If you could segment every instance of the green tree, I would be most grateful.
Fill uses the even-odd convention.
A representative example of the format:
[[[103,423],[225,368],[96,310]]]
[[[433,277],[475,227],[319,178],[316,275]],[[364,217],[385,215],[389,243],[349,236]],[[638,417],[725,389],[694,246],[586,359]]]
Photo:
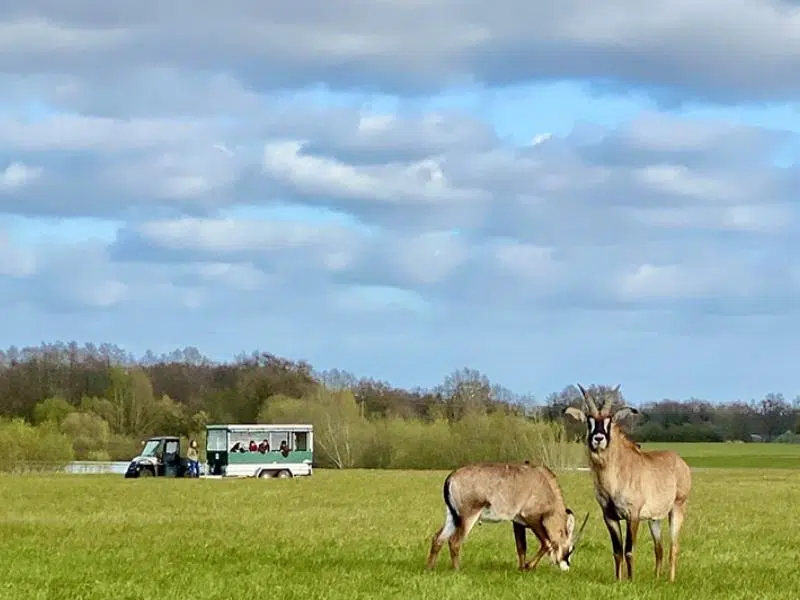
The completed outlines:
[[[33,423],[37,425],[47,422],[52,422],[59,426],[66,416],[75,411],[75,407],[62,397],[58,396],[54,396],[46,399],[35,405],[33,411]]]
[[[89,460],[91,455],[107,451],[107,446],[111,436],[111,430],[108,423],[97,415],[90,413],[73,412],[67,416],[61,424],[60,430],[71,439],[75,455],[78,460]]]

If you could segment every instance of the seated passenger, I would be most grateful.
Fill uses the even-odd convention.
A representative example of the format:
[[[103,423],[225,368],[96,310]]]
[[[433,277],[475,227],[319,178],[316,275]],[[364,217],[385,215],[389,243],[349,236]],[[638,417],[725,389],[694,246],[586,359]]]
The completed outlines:
[[[284,457],[288,456],[288,455],[290,451],[288,444],[286,440],[283,440],[280,445],[279,451]]]
[[[256,443],[251,439],[249,443],[249,451],[252,452],[256,452],[258,449],[258,447]]]
[[[269,451],[270,447],[269,448],[269,443],[267,439],[264,439],[259,445],[258,447],[258,451],[263,454]]]

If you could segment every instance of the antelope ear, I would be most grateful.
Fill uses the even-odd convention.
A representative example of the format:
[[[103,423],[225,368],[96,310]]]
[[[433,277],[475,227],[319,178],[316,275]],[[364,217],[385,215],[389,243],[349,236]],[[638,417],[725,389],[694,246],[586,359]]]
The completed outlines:
[[[585,413],[581,410],[575,407],[566,407],[562,414],[569,415],[576,420],[582,422],[586,422],[586,417]]]
[[[638,415],[639,411],[633,407],[629,407],[625,406],[616,411],[612,419],[614,422],[618,422],[627,417],[631,415]]]
[[[566,512],[567,512],[567,518],[566,522],[567,530],[567,539],[571,540],[573,536],[574,532],[575,524],[575,516],[573,512],[568,508]]]

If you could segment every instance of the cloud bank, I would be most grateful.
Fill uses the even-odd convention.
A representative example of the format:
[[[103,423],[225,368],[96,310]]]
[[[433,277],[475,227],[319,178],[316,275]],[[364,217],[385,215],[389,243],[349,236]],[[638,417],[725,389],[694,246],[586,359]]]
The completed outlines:
[[[314,2],[293,8],[278,3],[144,2],[123,9],[92,0],[62,4],[41,0],[0,5],[0,85],[9,92],[0,113],[0,309],[9,316],[8,344],[57,338],[108,339],[144,351],[194,343],[218,357],[257,346],[409,385],[432,383],[448,370],[470,363],[509,385],[542,394],[578,379],[622,382],[642,394],[741,393],[784,381],[786,331],[799,322],[800,266],[794,247],[798,226],[797,127],[768,127],[712,108],[794,98],[800,61],[800,15],[787,2],[692,3],[675,0],[653,3],[527,2]],[[530,142],[502,135],[491,117],[456,104],[433,106],[439,95],[453,89],[479,89],[487,97],[503,86],[542,85],[557,81],[576,81],[595,94],[640,94],[654,102],[608,126],[581,114],[567,133],[541,132]],[[700,117],[666,109],[704,101],[713,113]],[[752,370],[729,376],[724,370],[744,361]],[[773,354],[751,355],[770,336]],[[376,107],[377,92],[396,101]]]

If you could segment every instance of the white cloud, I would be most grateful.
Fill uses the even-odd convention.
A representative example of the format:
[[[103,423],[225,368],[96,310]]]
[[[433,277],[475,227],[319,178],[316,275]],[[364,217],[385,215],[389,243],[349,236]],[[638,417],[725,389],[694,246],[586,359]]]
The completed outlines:
[[[149,242],[164,249],[181,250],[194,250],[215,253],[262,251],[290,248],[308,248],[328,245],[337,243],[346,244],[353,242],[353,233],[338,226],[322,225],[299,222],[235,219],[231,218],[216,219],[184,217],[179,219],[146,222],[139,225],[136,230]]]
[[[675,299],[693,297],[707,290],[711,282],[701,276],[677,265],[660,265],[644,264],[638,266],[631,272],[623,274],[620,278],[620,292],[623,298],[632,300],[653,299]]]
[[[362,202],[439,204],[465,203],[476,202],[486,199],[486,195],[478,191],[455,189],[447,180],[437,159],[433,157],[404,166],[354,167],[335,160],[302,154],[302,142],[287,141],[266,144],[264,158],[264,170],[271,177],[302,195],[319,195],[352,198]]]
[[[545,281],[557,275],[558,271],[558,263],[554,260],[552,248],[541,247],[530,244],[522,244],[510,242],[503,242],[495,246],[494,251],[495,256],[501,267],[508,270],[524,281]]]
[[[439,282],[444,279],[455,269],[467,262],[470,252],[469,246],[455,235],[447,232],[433,231],[412,237],[398,240],[391,253],[391,259],[414,282],[422,285]]]
[[[244,0],[233,9],[207,1],[175,0],[166,11],[152,0],[123,11],[92,0],[73,0],[68,8],[55,8],[50,3],[9,0],[0,12],[0,70],[13,74],[79,74],[85,77],[129,75],[142,68],[191,69],[233,73],[258,89],[325,84],[338,89],[373,87],[394,91],[438,90],[459,83],[510,84],[559,76],[608,81],[662,94],[666,86],[674,98],[794,99],[799,87],[794,75],[800,62],[800,15],[782,0],[744,0],[733,5],[723,0],[711,0],[700,5],[686,0],[663,0],[645,5],[629,0],[613,0],[599,5],[588,0],[572,0],[558,4],[501,0],[491,4],[446,0],[413,4],[359,0],[326,0],[288,9]]]
[[[713,201],[732,201],[740,199],[740,191],[734,185],[718,178],[694,174],[686,166],[658,164],[642,168],[636,175],[646,187],[650,187],[659,192]]]
[[[8,190],[20,187],[38,179],[41,175],[42,169],[38,167],[31,167],[19,162],[12,162],[6,167],[4,171],[0,172],[0,192],[4,189]]]
[[[72,115],[51,115],[38,122],[27,123],[7,118],[0,121],[0,146],[21,151],[66,150],[73,152],[84,150],[109,151],[138,150],[178,146],[196,142],[208,135],[206,124],[199,122],[183,122],[167,119],[125,119]]]
[[[744,297],[755,307],[761,297],[782,311],[796,291],[786,283],[794,261],[741,267],[745,250],[771,234],[789,235],[798,228],[791,175],[759,159],[773,148],[753,130],[669,117],[638,119],[580,141],[553,133],[544,144],[518,146],[474,133],[485,128],[463,117],[445,113],[422,114],[416,120],[386,111],[348,112],[333,108],[310,129],[302,106],[284,115],[306,142],[259,130],[249,137],[240,132],[223,147],[237,147],[233,156],[216,148],[221,132],[236,130],[228,120],[219,126],[207,120],[193,136],[172,140],[159,134],[120,155],[103,155],[103,161],[69,173],[48,160],[50,149],[43,146],[29,157],[51,170],[53,180],[67,182],[61,193],[78,194],[77,214],[92,214],[95,206],[117,215],[122,225],[118,241],[88,262],[78,249],[70,252],[80,276],[62,276],[71,305],[113,307],[149,301],[139,289],[150,265],[160,265],[158,282],[179,286],[163,299],[182,298],[197,310],[224,303],[216,293],[236,289],[246,310],[260,310],[251,295],[274,289],[277,298],[310,293],[355,298],[348,287],[403,290],[439,307],[491,306],[515,312],[536,303],[553,308],[631,306],[660,308],[666,300],[701,300],[705,311],[725,306],[727,293],[740,312]],[[6,211],[24,213],[37,203],[61,211],[71,205],[46,194],[26,196],[24,191],[8,199]],[[719,149],[720,131],[742,141],[732,170],[705,158]],[[383,162],[365,162],[351,151],[359,144],[343,144],[361,131],[376,135],[367,145],[383,156]],[[394,137],[407,128],[420,136],[427,150],[413,157],[404,150],[414,139]],[[753,167],[744,186],[738,159],[747,155],[749,139]],[[32,262],[58,273],[52,249]],[[272,217],[262,213],[282,206],[296,215]],[[68,291],[83,285],[98,290],[86,296]],[[311,216],[326,208],[336,217]],[[678,137],[680,142],[660,142],[660,137]],[[738,278],[736,287],[726,283],[725,277]],[[126,132],[113,124],[108,131]],[[237,217],[224,215],[235,207]],[[646,131],[637,137],[625,132]]]
[[[768,205],[696,206],[688,207],[644,209],[632,211],[636,218],[645,224],[668,229],[693,229],[697,228],[724,231],[736,231],[760,233],[777,233],[792,231],[797,226],[795,206],[787,203]]]

